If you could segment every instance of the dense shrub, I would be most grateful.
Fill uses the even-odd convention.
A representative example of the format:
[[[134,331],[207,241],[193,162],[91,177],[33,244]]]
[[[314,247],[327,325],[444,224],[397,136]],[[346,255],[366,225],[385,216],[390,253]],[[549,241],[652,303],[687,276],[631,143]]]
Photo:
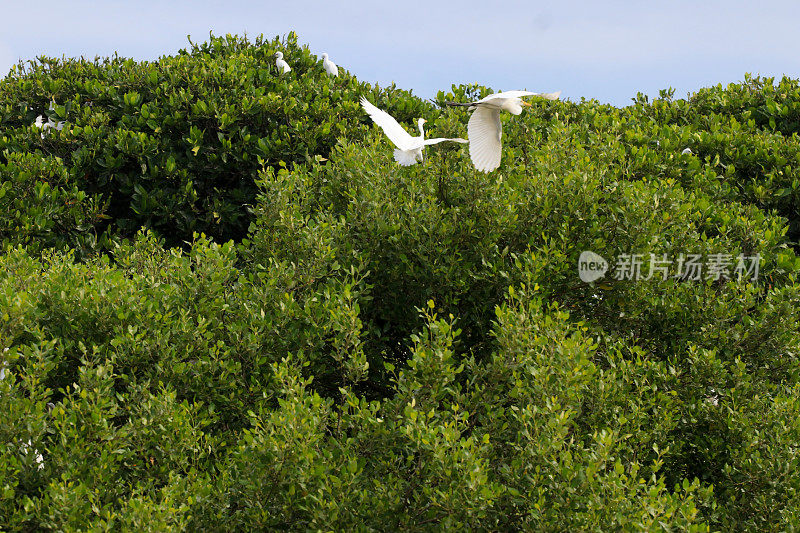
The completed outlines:
[[[328,78],[316,56],[292,34],[285,39],[218,37],[149,63],[116,57],[98,60],[41,58],[18,67],[0,83],[0,163],[8,164],[20,153],[56,158],[61,168],[58,182],[48,175],[30,174],[25,180],[61,185],[61,181],[91,197],[99,196],[107,205],[100,220],[85,220],[97,234],[109,230],[110,236],[132,236],[143,224],[157,231],[172,244],[183,244],[196,230],[222,240],[243,238],[250,222],[247,208],[254,203],[256,173],[260,168],[305,164],[327,155],[340,137],[362,138],[368,121],[357,102],[361,94],[370,94],[372,99],[406,120],[431,110],[433,106],[392,87],[381,89],[359,82],[343,68],[338,78]],[[66,124],[61,131],[50,130],[42,137],[32,123],[42,113]],[[292,63],[293,72],[279,76],[272,55],[280,49]],[[72,240],[53,230],[55,242],[74,246]],[[29,231],[23,219],[13,233]],[[60,217],[75,217],[69,208]]]
[[[800,132],[800,84],[797,79],[784,76],[776,85],[774,78],[753,77],[746,74],[744,83],[732,83],[725,87],[720,85],[700,90],[689,99],[690,108],[699,114],[717,114],[740,115],[746,118],[752,118],[759,127],[779,132],[787,136]]]
[[[407,124],[424,115],[431,136],[464,137],[469,114],[463,109],[438,109],[401,91],[372,89],[348,75],[327,79],[308,50],[288,42],[216,38],[158,62],[46,60],[3,81],[0,226],[5,251],[0,256],[0,411],[0,524],[4,529],[379,530],[793,530],[799,520],[800,342],[795,171],[798,142],[788,123],[757,119],[749,109],[789,92],[795,81],[752,81],[674,101],[670,93],[620,109],[591,102],[537,102],[519,117],[504,116],[503,165],[493,174],[475,173],[464,146],[430,146],[421,165],[396,166],[385,138],[356,106],[364,91]],[[758,277],[615,279],[616,260],[624,254],[760,256]],[[611,270],[594,284],[581,282],[575,265],[587,249],[607,259]],[[54,114],[68,122],[63,130],[42,132],[29,123],[54,96]],[[270,55],[282,46],[295,61],[290,77],[276,77]],[[454,87],[437,100],[470,100],[490,91],[474,85]]]
[[[103,213],[105,206],[98,195],[90,196],[70,181],[68,172],[60,158],[35,154],[8,153],[6,162],[0,165],[0,211],[4,214],[0,219],[0,241],[3,245],[24,244],[33,252],[48,247],[64,249],[71,248],[81,255],[91,252],[97,248],[98,238],[95,227],[106,217]]]

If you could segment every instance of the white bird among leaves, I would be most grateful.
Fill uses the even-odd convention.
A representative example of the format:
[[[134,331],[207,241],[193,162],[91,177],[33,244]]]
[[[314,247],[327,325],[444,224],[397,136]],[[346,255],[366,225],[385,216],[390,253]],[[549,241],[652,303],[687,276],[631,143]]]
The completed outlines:
[[[502,125],[500,119],[500,111],[507,111],[514,115],[519,115],[522,111],[522,106],[531,106],[520,98],[526,96],[538,96],[552,101],[559,97],[560,91],[552,93],[537,93],[526,91],[507,91],[493,94],[475,102],[465,103],[448,103],[449,105],[468,106],[473,112],[468,123],[468,131],[469,147],[471,159],[477,170],[488,173],[499,167],[502,154]]]
[[[397,148],[394,152],[394,159],[402,166],[414,165],[417,161],[422,162],[423,158],[422,154],[424,147],[446,141],[451,141],[461,143],[468,143],[469,141],[459,138],[438,138],[424,139],[424,132],[423,125],[426,121],[422,118],[417,119],[420,133],[420,137],[413,137],[390,115],[375,106],[362,96],[361,103],[364,109]]]
[[[44,468],[44,460],[42,455],[37,449],[33,448],[33,446],[29,438],[27,444],[23,443],[21,444],[21,448],[24,454],[27,455],[32,452],[36,455],[34,459],[38,469],[40,470]]]
[[[43,117],[42,115],[38,115],[33,125],[40,129],[45,129],[45,130],[51,127],[53,122],[49,120],[48,123],[43,123]]]
[[[44,123],[42,115],[38,115],[33,125],[42,130],[42,133],[40,134],[41,138],[45,138],[45,134],[48,129],[53,128],[59,131],[63,129],[65,123],[64,121],[60,121],[57,123],[50,118],[48,118],[48,122]],[[51,104],[50,109],[52,112],[54,109],[53,104]]]
[[[327,53],[323,53],[322,56],[323,62],[323,66],[325,71],[329,76],[338,77],[338,67],[334,62],[330,60]]]
[[[287,62],[283,58],[283,52],[276,52],[275,55],[277,68],[284,74],[286,74],[291,71],[291,69]]]

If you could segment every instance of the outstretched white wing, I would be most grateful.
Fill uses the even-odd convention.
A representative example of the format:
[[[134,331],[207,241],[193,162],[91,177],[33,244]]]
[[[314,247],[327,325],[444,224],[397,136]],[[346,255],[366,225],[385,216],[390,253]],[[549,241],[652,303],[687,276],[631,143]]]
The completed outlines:
[[[555,91],[557,92],[547,93],[536,93],[533,95],[549,100],[554,100],[558,99],[561,93],[561,91]]]
[[[503,98],[518,98],[526,96],[538,96],[545,99],[554,100],[558,98],[561,92],[559,91],[552,93],[538,93],[527,91],[516,90],[512,91],[509,91],[494,93],[476,102],[474,102],[475,104]]]
[[[508,91],[495,93],[473,103],[477,103],[486,102],[497,99],[508,98],[517,98],[525,96],[529,96],[537,94],[529,91],[514,90],[516,91]]]
[[[469,141],[464,139],[458,138],[430,138],[432,139],[427,139],[423,141],[423,145],[427,146],[435,144],[442,142],[449,141],[456,142],[464,144],[468,143]]]
[[[403,128],[395,119],[369,102],[366,98],[362,96],[361,101],[362,106],[372,119],[384,132],[387,136],[399,149],[405,151],[420,147],[419,139],[415,139],[407,132]]]
[[[470,157],[477,170],[484,172],[489,172],[497,168],[500,164],[502,149],[501,141],[502,129],[499,113],[499,109],[479,106],[475,109],[468,123],[468,132]]]

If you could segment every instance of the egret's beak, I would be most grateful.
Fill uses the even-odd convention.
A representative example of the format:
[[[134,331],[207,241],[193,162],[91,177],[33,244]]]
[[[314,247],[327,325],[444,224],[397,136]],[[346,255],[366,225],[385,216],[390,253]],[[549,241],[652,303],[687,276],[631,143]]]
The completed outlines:
[[[532,103],[531,105],[530,103],[525,101],[521,101],[521,105],[528,107],[532,107]]]

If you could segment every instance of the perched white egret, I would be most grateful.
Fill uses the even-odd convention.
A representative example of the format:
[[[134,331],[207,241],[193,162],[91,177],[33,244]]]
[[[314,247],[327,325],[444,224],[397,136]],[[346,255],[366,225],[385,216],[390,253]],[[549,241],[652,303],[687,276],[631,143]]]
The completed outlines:
[[[471,159],[477,170],[488,173],[496,169],[500,164],[502,152],[501,138],[502,134],[502,125],[500,119],[500,111],[507,111],[514,115],[519,115],[522,111],[522,106],[531,106],[520,98],[526,96],[538,96],[546,99],[553,100],[558,98],[560,91],[553,93],[537,93],[526,91],[507,91],[493,94],[475,102],[465,103],[448,103],[451,105],[468,106],[473,112],[468,123],[468,132],[469,146]]]
[[[338,68],[336,64],[330,60],[327,53],[323,53],[322,56],[323,62],[323,66],[326,73],[330,76],[337,77],[338,75]]]
[[[375,106],[362,96],[361,104],[372,119],[384,132],[387,136],[397,147],[394,151],[394,158],[401,166],[409,166],[423,160],[422,152],[425,146],[431,145],[446,141],[451,141],[461,143],[468,143],[466,139],[456,138],[440,138],[424,139],[424,132],[423,125],[426,121],[422,118],[417,119],[420,133],[420,137],[413,137],[390,115]]]
[[[43,123],[43,115],[38,115],[33,125],[42,130],[39,136],[43,139],[45,138],[45,134],[46,130],[55,126],[55,123],[49,118],[47,123]]]
[[[680,153],[683,155],[693,155],[693,153],[691,149],[687,147]]]
[[[33,125],[44,131],[40,134],[41,138],[45,138],[45,133],[48,129],[53,128],[60,131],[63,129],[65,123],[64,121],[60,121],[57,123],[50,118],[48,120],[45,124],[43,121],[43,115],[38,115]]]
[[[285,74],[291,71],[291,69],[287,62],[283,58],[283,52],[276,52],[275,55],[277,68]]]
[[[23,452],[27,455],[32,450],[35,455],[35,461],[39,470],[44,469],[44,462],[42,454],[37,450],[33,446],[29,438],[27,444],[23,443],[21,444],[21,448]]]

